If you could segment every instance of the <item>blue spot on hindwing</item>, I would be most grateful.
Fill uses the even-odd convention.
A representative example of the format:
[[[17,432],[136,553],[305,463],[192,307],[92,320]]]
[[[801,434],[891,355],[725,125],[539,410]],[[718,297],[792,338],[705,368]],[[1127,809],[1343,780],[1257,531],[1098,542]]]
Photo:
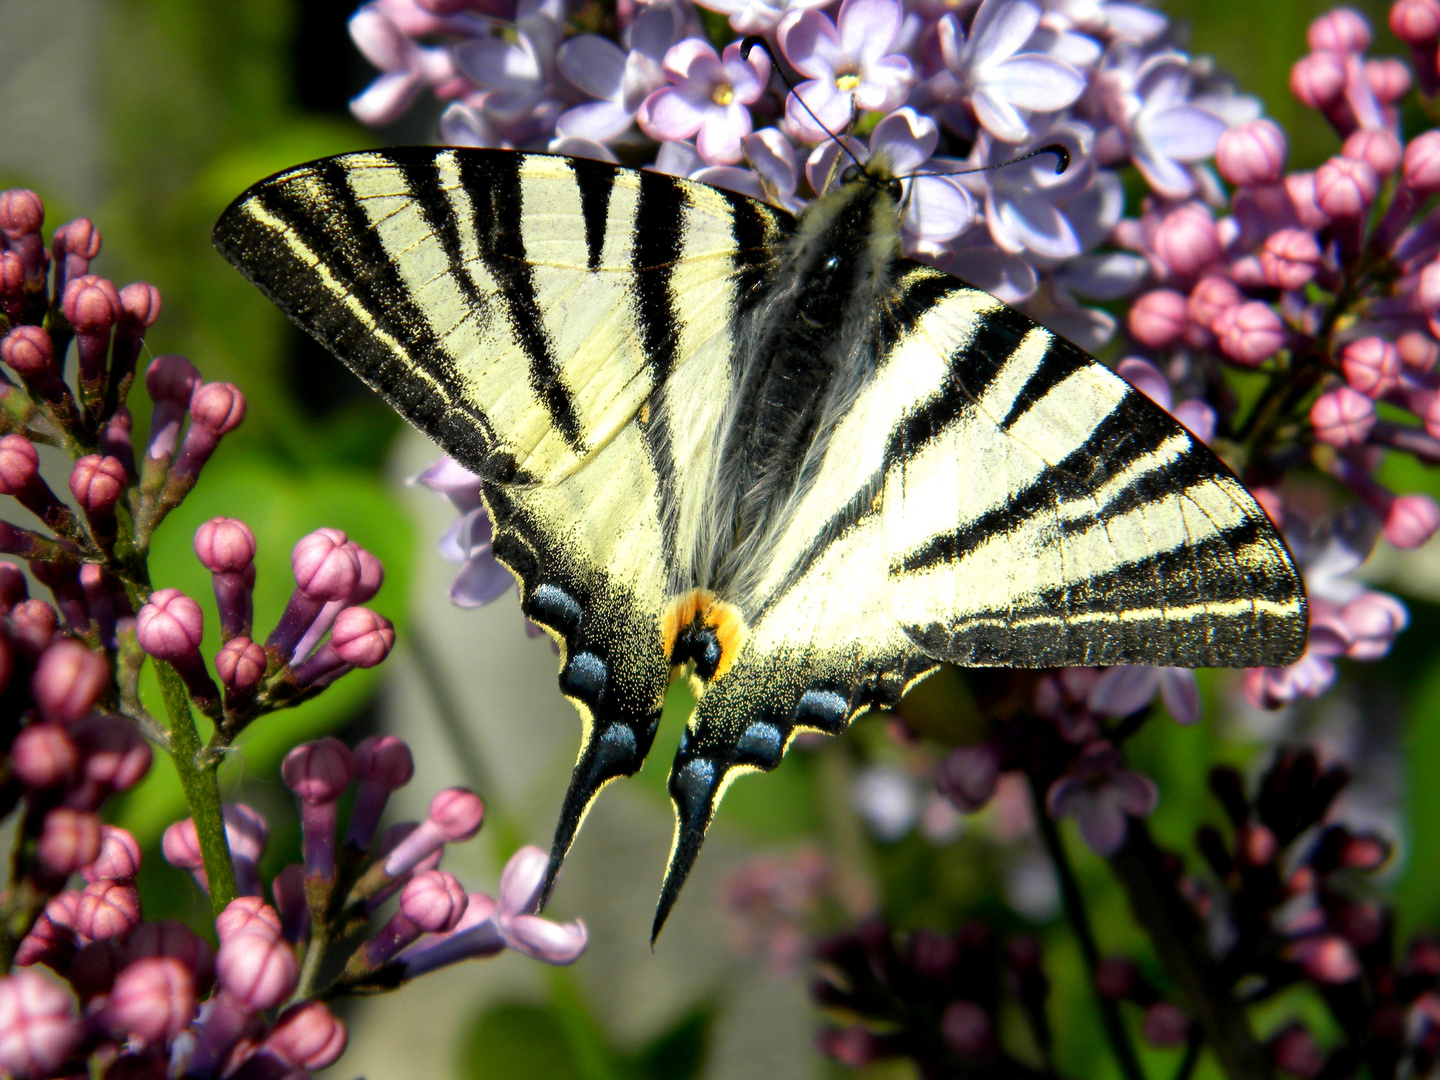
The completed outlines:
[[[579,603],[566,591],[555,585],[546,583],[539,586],[533,591],[528,603],[528,614],[537,621],[550,626],[569,638],[577,632],[583,619],[583,611]]]
[[[568,695],[590,702],[598,701],[603,695],[608,681],[608,667],[600,657],[590,652],[581,652],[574,655],[567,664],[561,678],[561,690]]]
[[[780,729],[773,724],[763,721],[755,721],[750,724],[736,745],[736,751],[742,760],[769,768],[779,762],[783,748],[783,737]]]
[[[826,690],[810,690],[803,694],[796,708],[794,722],[796,726],[814,728],[835,734],[842,728],[849,711],[849,705],[847,699],[834,691]]]
[[[698,758],[689,762],[675,775],[671,785],[672,793],[680,807],[683,819],[692,819],[704,812],[715,785],[715,766],[708,759]]]

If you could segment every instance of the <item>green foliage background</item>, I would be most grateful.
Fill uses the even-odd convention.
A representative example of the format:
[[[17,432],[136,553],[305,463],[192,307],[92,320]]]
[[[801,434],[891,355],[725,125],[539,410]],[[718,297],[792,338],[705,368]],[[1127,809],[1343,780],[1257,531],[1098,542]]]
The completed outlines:
[[[434,113],[422,110],[401,130],[377,133],[363,129],[343,112],[343,103],[370,75],[344,37],[345,2],[144,0],[67,1],[56,6],[55,23],[79,14],[98,38],[90,69],[46,72],[47,79],[78,81],[95,122],[83,156],[98,162],[91,184],[66,182],[63,122],[50,157],[10,142],[17,124],[0,119],[0,186],[33,186],[46,197],[50,226],[83,213],[98,222],[106,240],[99,271],[119,281],[150,280],[162,288],[165,310],[149,344],[192,357],[207,378],[239,383],[251,401],[247,421],[225,444],[191,499],[164,527],[156,543],[156,583],[208,599],[208,581],[187,549],[196,524],[220,512],[244,517],[260,540],[258,625],[273,623],[288,594],[290,545],[310,528],[336,524],[383,558],[389,580],[375,605],[406,631],[410,553],[434,537],[417,535],[385,476],[384,463],[399,422],[327,357],[302,342],[279,315],[209,248],[209,228],[231,197],[271,172],[328,153],[429,138]],[[821,755],[795,757],[772,778],[738,784],[725,805],[724,829],[760,848],[818,836],[881,882],[886,912],[898,926],[949,926],[977,914],[1015,925],[1019,917],[998,904],[996,870],[965,839],[939,850],[915,837],[888,847],[858,844],[839,790],[856,759],[889,753],[878,722],[871,720]],[[568,973],[554,973],[545,1000],[503,1003],[475,1017],[462,1039],[455,1075],[476,1078],[681,1078],[701,1073],[714,1008],[704,1004],[642,1046],[615,1047]],[[1414,624],[1387,661],[1350,670],[1375,708],[1403,724],[1409,858],[1394,885],[1405,927],[1440,924],[1440,664],[1433,644],[1440,629],[1440,607],[1410,596]],[[1191,25],[1191,51],[1211,55],[1290,132],[1293,166],[1313,166],[1337,148],[1333,132],[1289,97],[1286,80],[1320,0],[1173,0],[1158,6]],[[1160,841],[1185,846],[1198,817],[1218,819],[1203,782],[1212,763],[1248,760],[1256,748],[1228,741],[1209,721],[1190,730],[1154,724],[1135,742],[1134,755],[1164,793],[1153,824]],[[1059,923],[1042,929],[1048,948],[1061,1060],[1068,1075],[1103,1078],[1113,1074],[1073,942]],[[272,775],[280,753],[301,738],[356,722],[376,692],[383,670],[349,676],[314,703],[262,726],[244,745],[245,766],[226,772],[232,790],[247,776]],[[152,846],[143,887],[147,915],[195,914],[187,884],[152,853],[160,828],[182,814],[178,788],[162,760],[149,781],[122,804],[117,818]],[[1106,949],[1146,950],[1109,875],[1068,833]],[[46,95],[45,80],[0,63],[0,118],[16,107],[16,95]],[[0,35],[37,32],[34,0],[0,0]],[[663,805],[664,771],[674,746],[658,745],[638,785]],[[932,694],[937,723],[963,723],[963,686]],[[1402,488],[1440,492],[1434,473],[1400,462],[1392,479]],[[1383,55],[1406,55],[1384,27],[1387,4],[1365,0]],[[1146,1070],[1159,1077],[1173,1069],[1179,1052],[1146,1051]],[[297,841],[277,836],[275,862],[294,860]],[[141,394],[135,430],[147,430]],[[672,717],[660,739],[679,737]]]

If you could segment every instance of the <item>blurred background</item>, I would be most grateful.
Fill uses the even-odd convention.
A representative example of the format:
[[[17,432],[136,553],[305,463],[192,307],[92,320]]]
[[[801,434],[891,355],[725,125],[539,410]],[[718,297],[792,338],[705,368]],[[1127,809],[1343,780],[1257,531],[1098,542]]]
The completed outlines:
[[[280,754],[301,739],[327,731],[352,741],[380,729],[403,735],[417,751],[417,778],[395,803],[396,813],[419,818],[437,788],[471,785],[488,803],[485,830],[446,864],[472,889],[493,892],[502,862],[519,844],[547,845],[578,741],[577,715],[558,693],[550,641],[528,637],[513,591],[490,607],[462,612],[446,599],[454,567],[437,557],[436,542],[454,516],[440,497],[406,484],[439,453],[284,319],[211,250],[209,228],[231,198],[271,172],[324,154],[433,139],[438,106],[419,106],[396,129],[374,132],[351,120],[346,104],[375,74],[346,37],[346,0],[133,0],[0,0],[0,187],[30,186],[45,198],[49,226],[86,214],[105,237],[97,271],[118,282],[148,280],[162,289],[165,313],[147,341],[150,352],[183,352],[208,379],[236,382],[250,399],[249,414],[156,540],[157,582],[209,600],[208,576],[189,553],[195,526],[218,513],[244,517],[259,539],[257,624],[277,617],[289,592],[289,547],[320,525],[338,526],[384,561],[388,580],[373,606],[396,622],[399,647],[387,665],[346,678],[312,704],[260,723],[222,774],[223,790],[284,822],[290,797],[275,771]],[[607,790],[576,844],[550,910],[588,923],[591,949],[573,969],[545,969],[513,953],[443,971],[396,995],[342,1005],[353,1047],[328,1075],[364,1076],[809,1078],[846,1072],[814,1052],[819,1015],[807,997],[806,932],[882,908],[894,927],[951,927],[976,911],[1003,925],[1028,926],[1048,941],[1061,1052],[1071,1075],[1105,1077],[1110,1069],[1075,949],[1060,922],[1056,884],[1013,799],[965,821],[934,793],[926,745],[892,737],[882,716],[863,719],[846,738],[800,747],[774,776],[733,788],[685,894],[653,954],[647,933],[674,820],[663,784],[686,702],[676,702],[642,776]],[[1343,742],[1361,770],[1349,810],[1401,839],[1390,874],[1404,929],[1440,920],[1440,624],[1440,555],[1434,545],[1371,571],[1409,604],[1413,622],[1387,661],[1355,669],[1343,689],[1307,707],[1262,716],[1241,706],[1233,675],[1202,672],[1207,720],[1190,730],[1151,724],[1129,751],[1163,792],[1153,829],[1166,842],[1190,829],[1209,766],[1222,761],[1246,767],[1285,730]],[[1321,0],[1177,0],[1158,6],[1191,26],[1190,50],[1212,56],[1292,134],[1292,168],[1312,167],[1338,148],[1333,133],[1289,97],[1286,79]],[[158,858],[159,831],[184,813],[177,783],[164,760],[124,803],[119,820],[150,846],[141,883],[146,915],[201,918],[205,911],[191,881]],[[1144,949],[1121,895],[1097,858],[1073,845],[1105,949]],[[967,687],[953,670],[933,678],[904,710],[917,728],[945,728],[946,741],[965,742]],[[1377,55],[1404,55],[1385,29],[1384,3],[1358,3],[1378,29]],[[298,859],[298,833],[272,835],[268,859],[274,868]],[[1393,468],[1416,470],[1393,486],[1438,493],[1440,486],[1406,458]]]

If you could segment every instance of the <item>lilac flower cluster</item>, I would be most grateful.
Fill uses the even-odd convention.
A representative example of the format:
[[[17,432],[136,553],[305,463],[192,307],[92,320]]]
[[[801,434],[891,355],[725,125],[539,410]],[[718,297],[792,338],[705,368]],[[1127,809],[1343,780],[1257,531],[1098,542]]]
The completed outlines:
[[[182,923],[144,920],[134,880],[141,866],[141,847],[127,831],[103,825],[98,848],[80,870],[86,886],[54,895],[15,953],[16,971],[0,979],[0,1068],[20,1077],[59,1077],[102,1068],[107,1076],[298,1080],[337,1061],[346,1047],[346,1029],[324,1003],[340,995],[388,989],[446,964],[514,949],[551,964],[569,964],[583,952],[588,939],[582,923],[558,925],[533,914],[547,859],[537,848],[523,848],[512,857],[501,878],[498,900],[481,893],[467,894],[454,876],[437,868],[446,845],[474,837],[484,817],[480,798],[461,788],[438,792],[426,820],[378,828],[390,794],[410,780],[414,765],[405,742],[378,735],[351,749],[331,737],[297,747],[287,757],[282,773],[301,810],[304,862],[284,868],[271,884],[274,905],[265,903],[257,864],[265,849],[268,824],[252,808],[227,804],[224,817],[239,895],[216,917],[218,951]],[[209,891],[195,823],[189,818],[168,828],[162,845],[167,862],[192,872],[201,888]],[[358,787],[343,840],[338,830],[337,803],[353,782]],[[45,965],[68,983],[68,989],[33,969]],[[373,921],[392,897],[399,901],[387,920]]]

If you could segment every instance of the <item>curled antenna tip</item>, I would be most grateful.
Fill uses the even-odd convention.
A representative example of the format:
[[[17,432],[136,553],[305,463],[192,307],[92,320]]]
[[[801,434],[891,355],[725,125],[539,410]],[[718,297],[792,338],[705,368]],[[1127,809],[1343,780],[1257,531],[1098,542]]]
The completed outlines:
[[[1057,157],[1057,163],[1055,171],[1056,175],[1063,174],[1068,168],[1070,161],[1069,151],[1063,146],[1059,144],[1049,144],[1034,152],[1038,154],[1051,153]]]
[[[768,44],[763,38],[757,35],[747,35],[742,40],[740,48],[740,52],[742,59],[748,60],[751,52],[756,46],[762,47],[769,56],[770,52]]]

